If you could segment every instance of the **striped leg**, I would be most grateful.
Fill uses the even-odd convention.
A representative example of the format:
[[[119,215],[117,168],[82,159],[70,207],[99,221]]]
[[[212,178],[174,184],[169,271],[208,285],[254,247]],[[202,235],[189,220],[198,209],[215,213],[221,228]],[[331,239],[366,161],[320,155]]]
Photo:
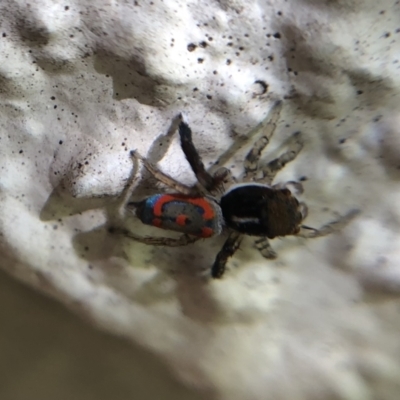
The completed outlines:
[[[239,247],[242,239],[242,235],[238,232],[232,231],[223,246],[219,253],[218,253],[211,270],[211,274],[213,278],[221,278],[225,271],[227,261],[235,252]]]
[[[185,246],[193,243],[203,238],[195,236],[190,236],[186,234],[181,235],[179,238],[159,237],[143,236],[139,236],[126,229],[120,228],[109,228],[109,232],[113,234],[119,234],[123,235],[128,238],[141,243],[148,245],[159,246],[176,247]]]
[[[161,171],[155,166],[150,163],[143,157],[137,152],[132,150],[131,152],[131,156],[141,161],[147,170],[159,181],[185,195],[196,197],[201,195],[201,194],[196,186],[190,187],[179,182]]]
[[[268,144],[276,128],[282,107],[282,102],[279,101],[274,105],[272,109],[269,117],[262,126],[263,134],[254,144],[252,148],[246,156],[244,163],[244,168],[245,172],[244,181],[250,181],[254,180],[255,176],[258,171],[258,164],[261,154],[265,148]]]
[[[303,225],[301,226],[300,231],[297,236],[305,238],[316,238],[325,236],[340,230],[344,228],[347,224],[353,220],[355,216],[356,216],[361,212],[358,210],[352,210],[343,216],[322,226],[321,228],[317,229]]]
[[[271,246],[267,237],[261,237],[254,241],[255,246],[260,252],[262,256],[268,259],[275,259],[277,256],[276,252],[275,252]]]
[[[212,191],[216,189],[219,185],[221,183],[216,177],[211,175],[206,169],[197,150],[194,145],[192,138],[192,133],[191,129],[188,124],[183,115],[180,115],[181,121],[179,127],[179,133],[181,141],[181,147],[199,183],[208,191]]]
[[[262,178],[257,180],[258,182],[262,182],[267,184],[271,184],[275,177],[278,172],[288,163],[294,160],[297,156],[303,147],[303,143],[300,132],[295,132],[292,137],[292,142],[290,146],[290,149],[277,158],[273,160],[266,165],[262,169]]]

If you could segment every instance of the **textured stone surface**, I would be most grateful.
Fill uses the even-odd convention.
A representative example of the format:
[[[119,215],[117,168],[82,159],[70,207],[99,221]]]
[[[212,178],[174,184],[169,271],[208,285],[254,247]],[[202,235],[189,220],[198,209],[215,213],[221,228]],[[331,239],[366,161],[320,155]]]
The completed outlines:
[[[262,2],[100,2],[2,2],[0,6],[1,25],[0,40],[1,129],[0,222],[2,266],[16,277],[57,298],[104,329],[137,342],[165,359],[183,380],[231,399],[288,398],[296,399],[333,398],[350,399],[397,398],[400,373],[398,296],[400,291],[399,256],[399,152],[399,5],[394,2]],[[178,179],[188,183],[194,181],[171,128],[171,121],[181,110],[187,114],[195,134],[195,142],[208,165],[265,117],[275,99],[285,99],[281,120],[266,157],[273,158],[284,148],[280,145],[296,130],[302,130],[306,144],[300,156],[277,177],[278,182],[306,177],[304,199],[311,209],[306,223],[317,227],[352,208],[362,209],[362,214],[339,234],[309,242],[292,238],[273,241],[280,258],[273,262],[263,260],[248,241],[232,260],[223,281],[211,282],[204,276],[221,244],[221,238],[179,249],[151,248],[106,233],[116,195],[120,193],[131,172],[129,150],[136,148]],[[244,149],[226,164],[238,172]],[[128,221],[131,229],[141,229],[137,220]],[[143,191],[155,186],[151,180]]]
[[[0,334],[0,371],[1,375],[0,398],[4,400],[22,400],[26,399],[39,400],[69,399],[84,400],[91,398],[99,400],[138,398],[145,400],[157,398],[168,400],[198,400],[211,397],[195,388],[187,388],[173,376],[171,369],[160,359],[141,347],[94,329],[81,319],[74,316],[60,305],[20,284],[0,271],[0,316],[2,323]]]

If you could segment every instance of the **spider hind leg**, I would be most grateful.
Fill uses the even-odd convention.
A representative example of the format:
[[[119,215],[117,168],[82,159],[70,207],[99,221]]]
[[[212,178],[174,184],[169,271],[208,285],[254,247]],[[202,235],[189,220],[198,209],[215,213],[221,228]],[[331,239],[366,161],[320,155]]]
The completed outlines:
[[[136,159],[140,160],[148,171],[158,180],[163,183],[167,186],[174,189],[180,193],[186,195],[195,197],[200,195],[200,193],[196,186],[191,187],[183,184],[176,180],[170,176],[164,173],[142,156],[136,151],[132,150],[131,152],[131,156]]]
[[[175,247],[179,247],[194,243],[203,238],[195,236],[191,236],[186,234],[181,235],[179,238],[161,237],[141,236],[137,235],[126,229],[120,228],[110,227],[108,231],[113,234],[120,234],[132,240],[148,245],[158,246]]]

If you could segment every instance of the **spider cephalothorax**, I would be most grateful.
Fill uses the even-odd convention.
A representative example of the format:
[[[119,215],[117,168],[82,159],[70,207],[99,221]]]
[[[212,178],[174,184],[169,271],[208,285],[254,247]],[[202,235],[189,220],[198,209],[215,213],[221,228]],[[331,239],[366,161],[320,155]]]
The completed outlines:
[[[353,213],[325,225],[318,230],[301,224],[307,214],[307,208],[304,203],[300,203],[288,188],[292,186],[298,191],[302,191],[302,185],[298,182],[290,182],[271,185],[277,172],[296,157],[303,145],[299,131],[293,135],[291,148],[279,157],[263,166],[259,167],[259,160],[262,152],[269,142],[274,131],[280,114],[282,103],[277,101],[272,111],[270,119],[262,125],[262,136],[255,143],[245,158],[243,183],[233,185],[224,192],[224,183],[234,180],[226,169],[221,169],[211,175],[205,168],[192,140],[192,132],[186,120],[181,116],[179,126],[179,131],[182,149],[198,181],[195,186],[186,186],[161,171],[136,152],[132,152],[133,157],[140,160],[153,176],[175,191],[175,193],[157,194],[136,202],[128,202],[127,208],[135,213],[142,223],[160,228],[184,233],[179,239],[163,237],[141,237],[127,230],[121,230],[125,235],[144,244],[167,246],[183,246],[194,242],[202,238],[208,238],[226,232],[229,236],[218,254],[211,269],[211,276],[218,279],[223,275],[228,258],[232,256],[239,246],[243,235],[258,236],[255,244],[265,258],[275,258],[276,254],[272,249],[268,240],[280,236],[295,235],[308,238],[320,237],[330,233],[352,217]]]
[[[302,212],[305,208],[304,204],[299,202],[292,194],[290,190],[286,188],[279,189],[260,184],[244,184],[239,186],[235,186],[228,191],[221,197],[220,204],[226,225],[231,228],[241,233],[253,236],[265,236],[272,239],[278,236],[294,235],[299,232],[301,223],[304,218]]]

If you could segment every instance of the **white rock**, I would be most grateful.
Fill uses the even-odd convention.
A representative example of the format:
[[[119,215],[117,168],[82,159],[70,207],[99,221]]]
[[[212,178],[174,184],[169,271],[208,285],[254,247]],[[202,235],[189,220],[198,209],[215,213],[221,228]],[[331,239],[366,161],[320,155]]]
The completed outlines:
[[[366,2],[219,2],[143,1],[125,2],[39,1],[31,2],[3,0],[0,6],[1,173],[0,178],[1,201],[0,206],[1,267],[28,284],[55,297],[106,330],[140,343],[167,361],[184,381],[219,394],[220,399],[397,399],[400,364],[398,351],[400,275],[399,204],[400,189],[399,94],[399,44],[398,5]],[[296,130],[302,130],[306,145],[299,157],[279,174],[277,181],[294,180],[306,175],[304,198],[310,207],[307,225],[318,226],[356,206],[363,213],[342,232],[313,242],[290,238],[273,241],[280,258],[268,263],[252,248],[250,239],[229,263],[229,270],[222,281],[208,281],[203,276],[222,243],[222,238],[178,249],[153,248],[130,242],[106,231],[113,199],[122,191],[131,173],[130,150],[137,149],[182,182],[193,183],[193,177],[179,147],[175,133],[167,134],[175,115],[184,111],[194,131],[194,140],[207,166],[263,119],[276,99],[284,99],[284,111],[267,156],[271,159],[282,150],[281,144]],[[243,150],[225,165],[240,172]],[[130,229],[141,230],[140,221],[132,220]]]

